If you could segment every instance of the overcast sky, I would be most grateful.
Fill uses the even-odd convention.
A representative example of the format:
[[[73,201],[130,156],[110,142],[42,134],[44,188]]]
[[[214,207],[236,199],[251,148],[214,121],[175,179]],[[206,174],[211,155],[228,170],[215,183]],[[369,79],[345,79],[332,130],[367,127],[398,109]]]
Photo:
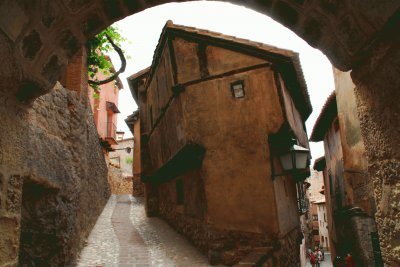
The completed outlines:
[[[127,77],[147,67],[151,64],[154,51],[158,41],[161,31],[167,20],[171,20],[176,24],[191,26],[264,43],[298,52],[300,56],[301,63],[313,107],[313,112],[306,123],[307,131],[310,136],[314,124],[326,99],[334,89],[332,67],[329,61],[320,51],[313,48],[291,31],[267,16],[243,7],[222,2],[204,1],[176,3],[167,4],[148,9],[144,11],[128,17],[114,24],[119,28],[123,36],[129,41],[122,46],[129,58],[126,71],[120,77],[124,85],[124,89],[120,91],[119,102],[118,129],[124,131],[127,137],[131,134],[124,121],[127,116],[137,109],[126,81]],[[324,154],[322,144],[310,143],[313,160]],[[120,64],[117,57],[112,55],[114,65],[118,68]]]

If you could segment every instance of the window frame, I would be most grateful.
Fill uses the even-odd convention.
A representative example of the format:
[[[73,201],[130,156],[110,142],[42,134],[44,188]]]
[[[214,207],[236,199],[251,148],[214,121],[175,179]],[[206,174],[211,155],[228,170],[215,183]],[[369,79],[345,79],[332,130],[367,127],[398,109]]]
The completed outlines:
[[[244,99],[246,97],[246,93],[245,88],[244,80],[237,80],[237,81],[230,83],[230,87],[232,96],[234,99]],[[240,85],[242,86],[243,96],[237,97],[236,98],[234,86],[237,86],[235,85]]]

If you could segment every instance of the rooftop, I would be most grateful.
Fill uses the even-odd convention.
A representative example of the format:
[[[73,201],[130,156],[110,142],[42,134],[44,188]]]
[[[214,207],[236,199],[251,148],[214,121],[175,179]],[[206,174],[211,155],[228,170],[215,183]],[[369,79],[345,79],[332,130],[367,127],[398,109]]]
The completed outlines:
[[[317,158],[314,162],[313,169],[319,171],[323,171],[326,165],[326,163],[325,156],[324,156]]]
[[[332,92],[330,96],[327,99],[316,121],[311,134],[310,141],[317,142],[322,141],[333,120],[334,120],[337,115],[337,110],[336,97],[335,92]]]
[[[147,84],[151,81],[153,75],[160,58],[168,36],[172,35],[191,39],[195,41],[206,41],[213,45],[234,50],[238,52],[262,58],[273,63],[277,70],[282,74],[288,89],[296,104],[305,121],[312,112],[312,107],[300,63],[298,53],[288,50],[279,48],[258,42],[252,41],[202,29],[174,24],[172,21],[168,21],[165,25],[160,36],[153,58],[151,66],[129,77],[128,80],[132,90],[132,82],[140,78],[145,74],[148,75]]]
[[[125,122],[133,135],[134,133],[134,124],[139,118],[139,110],[137,110],[135,111],[125,119]]]

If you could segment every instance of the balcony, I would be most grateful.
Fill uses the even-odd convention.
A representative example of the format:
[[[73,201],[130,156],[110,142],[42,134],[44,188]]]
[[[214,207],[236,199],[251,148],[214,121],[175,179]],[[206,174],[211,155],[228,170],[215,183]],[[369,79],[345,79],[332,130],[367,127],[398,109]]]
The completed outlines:
[[[113,151],[112,147],[110,146],[115,145],[119,143],[116,141],[116,125],[112,122],[107,122],[103,125],[105,125],[105,128],[103,132],[104,134],[102,138],[100,138],[100,142],[103,148],[108,151]]]
[[[107,122],[106,125],[106,131],[105,140],[111,144],[109,145],[114,145],[118,144],[116,140],[116,125],[112,122]]]

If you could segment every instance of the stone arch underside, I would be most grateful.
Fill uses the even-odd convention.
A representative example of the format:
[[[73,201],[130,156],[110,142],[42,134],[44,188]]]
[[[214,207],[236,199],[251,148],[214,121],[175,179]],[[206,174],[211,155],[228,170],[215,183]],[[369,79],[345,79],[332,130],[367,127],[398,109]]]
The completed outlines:
[[[381,237],[382,252],[386,262],[400,265],[400,227],[398,227],[400,204],[399,183],[400,157],[399,111],[400,87],[399,71],[400,59],[400,43],[398,32],[400,25],[400,2],[392,0],[351,0],[345,1],[323,0],[233,0],[228,2],[245,6],[270,16],[292,30],[310,44],[324,52],[336,67],[344,71],[353,70],[352,75],[356,88],[358,111],[369,163],[369,171],[374,184],[377,207],[376,219]],[[0,85],[1,101],[15,108],[17,116],[23,117],[26,112],[25,107],[19,107],[13,96],[28,102],[51,91],[64,68],[86,40],[117,20],[151,7],[173,1],[139,0],[47,0],[37,1],[17,0],[5,0],[0,2],[0,53],[3,63],[0,67]],[[7,132],[0,129],[0,136],[7,136]],[[140,28],[144,25],[132,25]],[[7,113],[5,108],[1,114]]]
[[[18,67],[18,73],[1,73],[6,77],[11,75],[19,80],[14,89],[18,91],[21,98],[34,98],[51,90],[68,61],[79,49],[86,40],[114,22],[148,8],[173,1],[159,0],[146,1],[142,0],[70,0],[17,1],[5,0],[0,6],[0,28],[7,37],[3,36],[6,42],[12,47],[11,58]],[[342,70],[352,69],[365,55],[365,51],[369,49],[379,36],[380,32],[399,6],[398,1],[340,1],[325,0],[321,1],[293,0],[254,0],[250,1],[238,0],[232,0],[227,2],[243,5],[270,16],[292,30],[310,44],[324,52],[335,66]],[[144,25],[133,25],[133,27],[141,27]]]

